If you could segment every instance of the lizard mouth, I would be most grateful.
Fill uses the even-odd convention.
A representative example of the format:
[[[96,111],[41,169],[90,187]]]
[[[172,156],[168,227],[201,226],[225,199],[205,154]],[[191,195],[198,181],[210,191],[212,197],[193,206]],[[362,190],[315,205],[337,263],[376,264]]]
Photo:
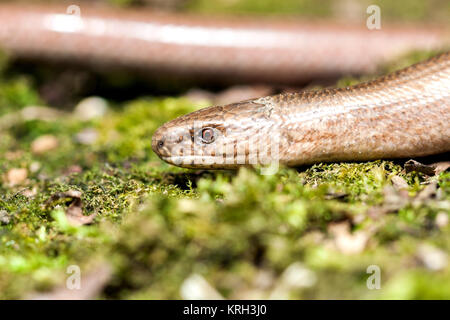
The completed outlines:
[[[236,164],[234,158],[233,160],[229,159],[227,162],[227,159],[221,156],[203,156],[193,155],[191,156],[162,156],[161,159],[170,164],[186,168],[195,168],[224,169],[237,168],[239,165]]]

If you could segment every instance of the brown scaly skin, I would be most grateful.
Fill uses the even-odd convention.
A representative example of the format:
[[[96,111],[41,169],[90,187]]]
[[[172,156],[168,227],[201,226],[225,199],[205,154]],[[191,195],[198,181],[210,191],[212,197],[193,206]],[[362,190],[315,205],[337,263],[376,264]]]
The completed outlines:
[[[383,24],[382,30],[368,30],[364,22],[357,25],[299,20],[250,19],[225,18],[187,15],[165,14],[142,10],[138,11],[81,5],[81,20],[66,14],[66,7],[23,4],[0,4],[0,47],[17,57],[86,65],[95,68],[123,68],[141,72],[146,75],[182,77],[210,82],[233,83],[252,82],[278,84],[301,84],[312,79],[336,77],[343,75],[373,72],[377,65],[408,51],[416,49],[431,50],[448,44],[448,28],[423,26],[390,26]]]
[[[230,169],[251,163],[252,157],[257,158],[257,163],[265,164],[275,161],[290,167],[318,162],[414,157],[441,153],[450,151],[450,53],[447,52],[431,59],[375,80],[346,88],[284,94],[223,106],[209,107],[178,118],[165,124],[156,131],[152,140],[153,149],[163,160],[176,165],[193,168]],[[201,139],[205,128],[213,128],[215,141],[206,143]],[[264,147],[271,146],[274,141],[279,142],[278,157]],[[222,161],[228,155],[229,164]]]

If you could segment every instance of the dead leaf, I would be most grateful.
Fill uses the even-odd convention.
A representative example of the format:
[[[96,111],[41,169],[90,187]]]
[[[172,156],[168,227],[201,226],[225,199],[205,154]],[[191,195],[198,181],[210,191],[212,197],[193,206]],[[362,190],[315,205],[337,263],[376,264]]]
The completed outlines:
[[[416,195],[414,199],[415,202],[420,202],[420,203],[430,199],[435,198],[437,190],[437,183],[438,182],[434,181],[429,184]]]
[[[435,174],[437,175],[448,170],[450,167],[450,161],[445,161],[443,162],[438,162],[431,165],[435,167]]]
[[[385,214],[389,213],[393,213],[398,211],[406,206],[410,204],[419,205],[431,199],[436,198],[437,192],[437,182],[433,181],[429,184],[414,197],[410,197],[408,193],[405,189],[397,189],[392,186],[388,185],[383,189],[384,201],[381,205],[372,207],[367,211],[367,215],[371,217],[372,219],[376,219]]]
[[[387,185],[383,190],[384,198],[383,209],[387,212],[396,212],[406,206],[409,202],[410,201],[408,193],[406,190],[397,190],[393,187],[389,185]]]
[[[449,161],[441,162],[433,163],[435,164],[426,165],[414,160],[408,160],[405,164],[404,166],[406,173],[414,171],[422,173],[429,176],[433,176],[445,171],[449,168],[450,168],[450,163]]]
[[[68,206],[65,212],[66,213],[66,217],[69,223],[74,226],[79,226],[88,224],[92,223],[97,213],[92,214],[88,216],[83,215],[83,211],[82,209],[83,205],[81,197],[82,197],[82,192],[75,190],[70,190],[66,192],[61,192],[54,194],[47,200],[46,205],[47,207],[55,205],[55,202],[61,202],[68,203]]]
[[[362,230],[351,233],[350,228],[350,224],[347,220],[343,222],[333,223],[329,224],[328,228],[328,232],[334,236],[334,243],[337,249],[341,252],[345,254],[356,254],[361,252],[364,250],[369,239],[368,233]]]
[[[409,188],[408,184],[405,179],[397,175],[396,175],[391,178],[391,181],[395,189],[396,188],[398,190],[406,190]]]
[[[373,206],[368,209],[366,214],[373,220],[377,220],[387,214],[396,212],[405,206],[409,201],[403,197],[400,197],[397,191],[391,186],[383,188],[384,189],[385,201],[381,205]]]
[[[337,199],[341,200],[346,198],[347,196],[348,198],[348,193],[342,192],[332,192],[332,191],[325,194],[324,198],[327,200],[337,200]]]
[[[435,168],[429,165],[425,165],[417,161],[411,159],[407,161],[404,165],[404,166],[406,173],[412,172],[414,171],[422,173],[426,175],[431,176],[435,175]]]

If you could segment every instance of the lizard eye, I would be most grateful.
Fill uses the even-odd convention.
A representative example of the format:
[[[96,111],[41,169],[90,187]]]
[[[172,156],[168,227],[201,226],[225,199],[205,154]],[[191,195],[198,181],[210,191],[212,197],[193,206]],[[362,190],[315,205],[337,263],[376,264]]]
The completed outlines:
[[[215,138],[215,132],[213,128],[207,127],[200,130],[200,138],[202,142],[208,144],[214,142]]]

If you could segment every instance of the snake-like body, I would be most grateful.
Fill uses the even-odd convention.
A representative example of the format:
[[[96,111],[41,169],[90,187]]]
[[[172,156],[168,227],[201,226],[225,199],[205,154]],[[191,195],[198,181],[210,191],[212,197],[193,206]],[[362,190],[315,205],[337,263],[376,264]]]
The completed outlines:
[[[368,30],[365,25],[321,24],[303,21],[288,21],[225,19],[120,10],[113,10],[83,5],[79,15],[66,14],[72,7],[19,4],[0,4],[0,47],[14,57],[84,64],[95,67],[137,69],[148,74],[186,76],[190,78],[203,78],[210,82],[260,82],[298,84],[315,78],[372,72],[378,64],[406,51],[416,49],[435,49],[449,41],[446,29],[383,26],[381,30]],[[449,68],[449,52],[435,58],[370,82],[346,88],[286,94],[204,109],[177,119],[162,126],[153,136],[153,149],[164,160],[177,165],[198,168],[235,168],[243,165],[275,162],[291,166],[324,161],[362,160],[421,156],[450,151]]]
[[[290,166],[332,161],[355,161],[423,156],[450,151],[450,53],[448,52],[428,60],[369,82],[343,88],[282,94],[221,106],[209,107],[178,118],[165,124],[155,132],[152,143],[153,149],[163,160],[182,167],[222,169],[235,168],[243,165],[277,163]]]
[[[22,59],[74,64],[104,70],[123,69],[140,73],[150,77],[173,77],[210,83],[264,83],[297,85],[320,78],[328,79],[350,74],[363,74],[374,72],[378,65],[411,50],[428,50],[439,49],[448,43],[449,31],[447,26],[398,26],[383,24],[382,30],[369,30],[365,23],[353,24],[339,22],[309,21],[302,19],[283,19],[207,17],[189,14],[173,14],[142,10],[112,9],[83,3],[79,8],[79,15],[66,13],[75,13],[77,6],[41,5],[26,3],[0,3],[0,50],[5,50],[11,55]]]

